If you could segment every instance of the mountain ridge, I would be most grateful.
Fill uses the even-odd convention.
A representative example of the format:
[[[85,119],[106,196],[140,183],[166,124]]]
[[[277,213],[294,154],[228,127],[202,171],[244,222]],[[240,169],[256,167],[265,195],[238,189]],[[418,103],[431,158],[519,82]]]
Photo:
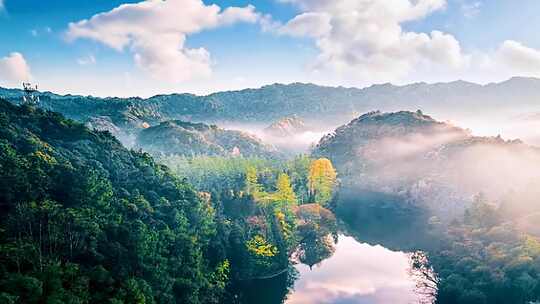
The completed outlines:
[[[388,111],[421,109],[428,113],[446,113],[450,119],[460,116],[474,116],[483,115],[484,118],[495,113],[502,115],[523,110],[540,111],[540,105],[536,96],[540,96],[540,78],[513,77],[507,81],[482,85],[460,80],[452,82],[430,84],[422,82],[399,86],[391,84],[379,84],[364,88],[353,88],[321,86],[308,83],[274,84],[252,89],[218,92],[202,96],[187,93],[163,94],[148,98],[132,97],[128,98],[110,97],[105,98],[74,95],[60,95],[48,92],[40,93],[41,107],[62,113],[69,118],[84,122],[96,116],[107,116],[111,118],[112,123],[122,128],[139,129],[143,123],[154,125],[167,120],[179,120],[217,124],[232,122],[256,124],[269,124],[284,117],[296,115],[308,123],[326,123],[333,126],[342,124],[354,118],[359,113],[377,110]],[[0,95],[13,103],[20,103],[23,90],[0,88]]]
[[[166,94],[156,94],[148,97],[134,96],[126,96],[122,97],[114,96],[102,96],[78,94],[62,94],[51,91],[37,91],[43,95],[53,95],[57,97],[73,97],[90,98],[106,100],[117,99],[126,99],[124,100],[136,99],[145,100],[162,97],[180,96],[201,97],[209,97],[223,93],[235,93],[253,91],[276,87],[293,87],[297,86],[306,87],[313,87],[327,89],[335,89],[352,90],[361,91],[381,87],[406,88],[414,86],[425,85],[431,86],[440,85],[451,85],[455,84],[472,85],[478,87],[483,87],[496,86],[517,81],[534,81],[540,83],[540,78],[535,77],[515,76],[499,82],[491,82],[483,84],[460,79],[452,81],[432,82],[419,81],[401,85],[388,82],[384,83],[376,83],[364,87],[348,86],[342,86],[322,85],[310,82],[275,83],[263,85],[256,87],[250,87],[241,89],[218,91],[206,94],[199,94],[184,92],[177,92]],[[0,86],[0,94],[8,92],[19,95],[23,95],[23,89]]]

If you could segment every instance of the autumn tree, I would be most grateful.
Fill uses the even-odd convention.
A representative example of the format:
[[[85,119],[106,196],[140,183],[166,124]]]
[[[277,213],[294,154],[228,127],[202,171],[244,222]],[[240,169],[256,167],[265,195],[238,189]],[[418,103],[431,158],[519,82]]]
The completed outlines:
[[[330,160],[326,158],[322,158],[312,162],[311,164],[308,178],[309,190],[311,196],[314,201],[319,204],[324,205],[328,204],[332,198],[333,192],[336,185],[337,174]]]
[[[297,204],[297,199],[294,191],[291,184],[289,176],[285,173],[281,173],[278,177],[277,181],[276,186],[277,191],[275,192],[274,197],[275,202],[281,205],[288,206],[292,206]]]

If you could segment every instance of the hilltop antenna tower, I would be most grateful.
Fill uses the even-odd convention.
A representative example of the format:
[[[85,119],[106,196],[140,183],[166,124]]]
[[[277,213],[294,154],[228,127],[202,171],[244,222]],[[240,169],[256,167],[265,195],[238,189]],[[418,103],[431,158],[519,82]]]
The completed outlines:
[[[23,86],[24,93],[23,98],[23,104],[27,104],[32,105],[38,104],[40,101],[38,94],[38,87],[36,84],[35,86],[30,83],[24,81]]]

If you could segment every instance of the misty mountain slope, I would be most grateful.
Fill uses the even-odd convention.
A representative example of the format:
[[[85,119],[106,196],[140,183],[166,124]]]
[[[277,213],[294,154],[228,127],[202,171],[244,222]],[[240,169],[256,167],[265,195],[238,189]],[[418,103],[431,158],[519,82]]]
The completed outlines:
[[[257,138],[244,132],[221,129],[214,125],[208,125],[201,123],[193,123],[181,121],[168,121],[141,131],[138,136],[136,142],[136,146],[148,152],[155,154],[167,154],[189,156],[201,155],[220,156],[238,156],[271,158],[279,156],[277,151],[272,147],[265,144]]]
[[[540,178],[540,151],[519,141],[506,141],[499,137],[481,137],[473,136],[467,131],[449,124],[440,122],[419,112],[402,112],[390,113],[372,112],[361,116],[322,139],[312,152],[316,156],[330,158],[335,164],[345,187],[365,189],[400,195],[408,201],[427,206],[439,215],[450,217],[458,215],[471,203],[475,196],[481,193],[491,201],[499,204],[508,203],[523,205],[519,208],[525,210],[527,204],[533,205],[536,195],[533,190],[538,189]]]
[[[335,165],[342,170],[350,170],[352,165],[359,161],[362,156],[368,154],[377,154],[376,146],[369,146],[372,142],[387,138],[398,138],[413,134],[420,136],[432,136],[442,134],[458,137],[465,138],[469,135],[465,130],[443,123],[439,122],[428,116],[424,115],[420,112],[409,112],[383,113],[379,111],[375,111],[363,115],[353,120],[348,124],[338,128],[334,133],[326,135],[315,148],[314,154],[324,156],[331,156]],[[436,139],[432,144],[437,144]],[[439,140],[445,140],[444,137]]]
[[[16,107],[0,99],[0,258],[2,265],[0,272],[0,297],[4,303],[132,303],[144,301],[155,303],[209,303],[220,293],[220,287],[210,282],[215,282],[213,271],[219,261],[203,260],[214,232],[212,216],[191,186],[174,177],[166,167],[157,164],[149,155],[127,150],[110,133],[93,131],[57,113],[47,112],[26,106]]]
[[[303,120],[296,115],[294,115],[289,117],[285,117],[273,123],[269,126],[264,129],[263,131],[265,135],[273,137],[290,137],[307,131],[308,127]]]
[[[472,117],[509,114],[515,112],[540,110],[540,79],[530,78],[513,78],[505,82],[483,85],[461,81],[434,84],[418,83],[402,86],[388,84],[376,85],[362,89],[337,87],[324,87],[311,84],[296,83],[287,85],[277,84],[265,86],[261,88],[214,93],[207,96],[197,96],[190,94],[159,95],[147,99],[137,98],[100,98],[68,95],[62,96],[47,92],[41,94],[42,107],[59,112],[70,118],[83,121],[96,116],[109,116],[113,123],[121,127],[138,128],[144,122],[154,124],[169,120],[184,120],[217,123],[229,122],[269,124],[287,116],[297,115],[307,122],[331,125],[348,121],[360,112],[376,110],[388,111],[421,109],[430,113],[445,114],[445,118]],[[19,102],[22,95],[22,90],[0,89],[0,97],[4,97],[12,102]]]

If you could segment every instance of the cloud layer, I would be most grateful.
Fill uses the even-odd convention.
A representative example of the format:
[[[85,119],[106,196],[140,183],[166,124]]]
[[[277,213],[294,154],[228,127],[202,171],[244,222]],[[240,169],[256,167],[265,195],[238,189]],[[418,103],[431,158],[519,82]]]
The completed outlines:
[[[345,0],[319,0],[315,1],[301,0],[283,0],[297,5],[304,12],[291,20],[281,28],[280,32],[300,36],[310,36],[315,37],[320,54],[314,67],[318,70],[337,70],[357,77],[383,80],[406,76],[415,65],[420,63],[445,65],[449,67],[458,68],[465,64],[459,43],[453,36],[437,31],[429,33],[419,33],[404,31],[401,25],[404,22],[423,18],[433,12],[444,8],[446,4],[444,0],[420,0],[416,1],[402,0],[363,0],[359,1]]]
[[[136,3],[122,5],[110,11],[97,14],[88,19],[69,24],[66,36],[68,40],[87,39],[94,40],[118,51],[131,54],[135,65],[160,82],[172,84],[210,78],[212,74],[213,61],[209,52],[204,46],[196,48],[190,47],[185,43],[189,36],[200,32],[238,23],[259,23],[264,31],[299,38],[305,37],[313,41],[318,52],[316,58],[310,59],[305,81],[321,81],[328,84],[361,86],[384,82],[404,83],[419,81],[439,82],[461,79],[483,83],[502,80],[516,75],[540,77],[540,51],[513,40],[509,40],[492,49],[466,50],[454,35],[436,29],[424,32],[410,31],[404,26],[407,22],[418,21],[429,17],[436,12],[444,11],[448,5],[446,0],[273,0],[297,6],[299,12],[296,16],[282,23],[267,15],[257,12],[253,6],[220,8],[216,5],[207,5],[201,0],[149,0]],[[480,1],[459,0],[456,5],[459,12],[468,19],[480,14],[483,7]],[[79,60],[79,64],[88,62]]]
[[[504,42],[498,50],[496,55],[495,62],[499,63],[508,68],[511,68],[513,71],[523,75],[540,75],[540,51],[532,48],[527,47],[516,41],[509,40]]]
[[[447,4],[445,0],[281,0],[279,1],[295,4],[302,12],[287,23],[276,27],[275,31],[280,34],[313,38],[319,51],[318,57],[312,66],[312,70],[324,74],[329,71],[337,72],[347,79],[355,79],[366,83],[425,79],[447,80],[459,78],[482,79],[476,75],[486,76],[496,72],[500,74],[505,73],[502,78],[520,74],[540,76],[540,51],[529,48],[516,41],[506,41],[497,49],[490,52],[478,53],[466,53],[462,48],[460,43],[453,35],[435,30],[428,33],[408,31],[403,28],[404,23],[425,18],[437,11],[444,10]],[[476,15],[481,7],[479,2],[469,5],[467,11],[470,15],[472,8]],[[439,79],[445,75],[447,79]]]
[[[108,12],[95,15],[89,19],[70,24],[66,35],[69,41],[81,38],[95,40],[119,51],[128,51],[132,53],[136,65],[157,79],[175,82],[180,82],[198,78],[205,78],[211,75],[211,60],[209,52],[203,48],[186,48],[186,39],[188,35],[210,29],[242,22],[255,23],[259,17],[253,6],[241,7],[230,7],[223,10],[216,5],[206,5],[200,0],[171,0],[167,1],[154,0],[131,4],[124,4]]]
[[[32,78],[30,68],[22,54],[14,52],[7,56],[0,59],[0,86],[20,86],[21,82],[30,80]]]

